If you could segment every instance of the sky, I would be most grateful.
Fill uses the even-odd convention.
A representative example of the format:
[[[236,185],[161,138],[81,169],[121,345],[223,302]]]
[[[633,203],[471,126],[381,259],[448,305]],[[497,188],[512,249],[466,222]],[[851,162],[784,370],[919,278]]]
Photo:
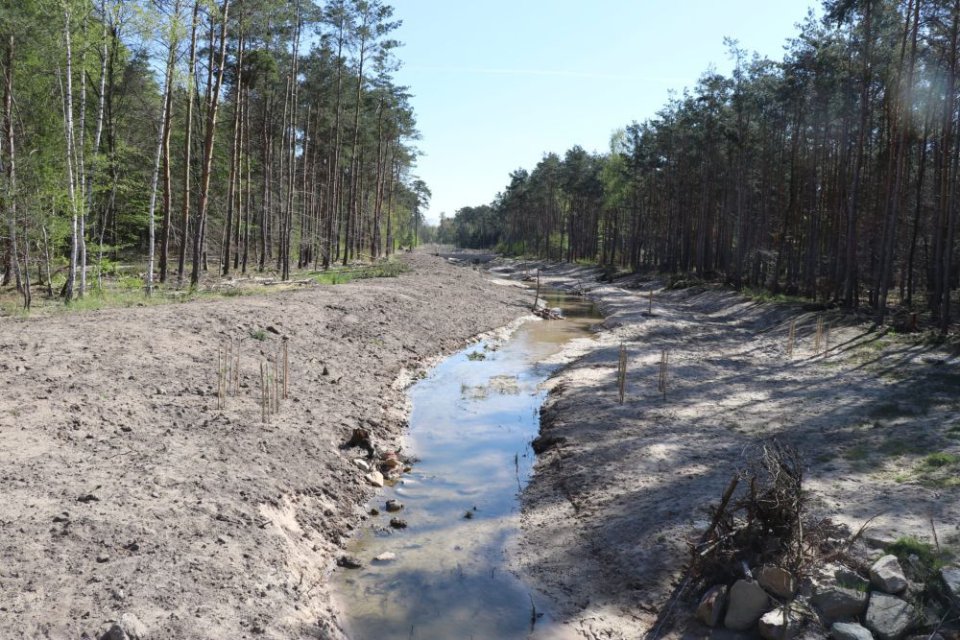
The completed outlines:
[[[743,49],[780,60],[785,42],[798,32],[795,27],[820,0],[389,0],[403,24],[394,34],[405,45],[396,52],[402,63],[395,82],[409,87],[422,139],[416,142],[423,154],[413,172],[427,183],[433,195],[426,219],[436,223],[442,211],[451,218],[459,207],[489,204],[506,185],[511,171],[520,168],[532,169],[547,151],[561,154],[577,143],[589,151],[607,151],[612,132],[633,122],[651,118],[668,101],[670,91],[691,87],[711,65],[724,74],[733,67],[723,37],[735,38]]]

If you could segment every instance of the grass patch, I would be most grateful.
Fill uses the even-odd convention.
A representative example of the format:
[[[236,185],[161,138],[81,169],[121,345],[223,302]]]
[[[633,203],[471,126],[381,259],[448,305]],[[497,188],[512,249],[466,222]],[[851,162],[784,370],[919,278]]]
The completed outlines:
[[[902,562],[909,562],[910,557],[914,556],[919,561],[920,567],[927,576],[924,577],[935,578],[936,572],[952,560],[953,554],[948,550],[942,549],[938,550],[934,545],[920,540],[912,536],[905,536],[897,539],[894,543],[887,547],[886,552],[895,555]]]
[[[263,341],[266,339],[267,335],[265,330],[261,329],[252,329],[249,331],[249,335],[253,340]]]
[[[486,359],[486,355],[481,351],[474,351],[467,354],[467,359],[471,361],[482,361]]]
[[[66,305],[58,296],[49,297],[45,295],[46,287],[35,284],[33,290],[33,305],[30,313],[22,310],[22,297],[11,288],[4,288],[0,293],[0,317],[21,317],[56,315],[116,308],[140,307],[185,302],[200,299],[228,298],[255,295],[267,295],[284,290],[284,287],[265,287],[254,279],[246,280],[244,276],[239,282],[225,283],[214,277],[204,277],[198,289],[185,288],[179,289],[173,283],[161,284],[156,281],[152,295],[147,296],[144,289],[143,266],[139,265],[123,270],[104,271],[102,289],[97,287],[96,279],[90,279],[86,295]],[[411,269],[405,263],[395,260],[387,260],[373,264],[336,268],[323,272],[298,271],[291,274],[291,279],[305,278],[312,279],[320,284],[337,284],[361,279],[397,276]],[[53,281],[54,293],[59,291],[66,277],[58,274]],[[251,271],[251,277],[276,276],[273,272],[255,274]]]
[[[898,482],[914,481],[924,487],[935,489],[948,489],[960,487],[960,455],[942,451],[929,453],[916,463],[910,471],[899,474],[895,479]]]
[[[783,294],[784,293],[773,293],[768,290],[760,288],[742,288],[741,294],[750,299],[756,302],[765,303],[803,303],[808,301],[809,299],[799,296]]]
[[[333,268],[326,271],[312,273],[310,277],[319,284],[332,285],[344,284],[357,280],[386,277],[396,277],[410,270],[409,266],[402,262],[390,260],[376,264]]]
[[[928,469],[938,469],[949,466],[954,466],[960,463],[960,456],[945,452],[936,452],[928,455],[923,461],[922,466]]]

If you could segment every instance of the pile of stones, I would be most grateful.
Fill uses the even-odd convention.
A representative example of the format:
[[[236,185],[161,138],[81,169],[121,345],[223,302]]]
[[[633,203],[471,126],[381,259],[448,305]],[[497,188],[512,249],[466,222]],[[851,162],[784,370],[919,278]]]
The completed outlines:
[[[917,581],[923,574],[914,555],[905,561],[909,571],[905,572],[896,555],[884,555],[869,565],[868,576],[838,564],[822,567],[812,576],[799,581],[788,571],[773,565],[762,566],[730,585],[722,584],[710,586],[700,600],[695,617],[708,627],[721,627],[740,632],[755,632],[767,640],[784,640],[802,635],[808,638],[829,636],[838,640],[901,640],[914,637],[935,640],[951,640],[959,637],[956,624],[960,611],[960,566],[943,567],[926,583]],[[940,597],[929,597],[931,590]]]

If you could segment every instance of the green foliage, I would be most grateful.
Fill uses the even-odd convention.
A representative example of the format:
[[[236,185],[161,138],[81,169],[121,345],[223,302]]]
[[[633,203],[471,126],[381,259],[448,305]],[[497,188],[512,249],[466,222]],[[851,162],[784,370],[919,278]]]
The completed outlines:
[[[329,270],[312,274],[312,279],[318,283],[332,285],[343,284],[358,280],[386,277],[396,277],[410,270],[409,266],[401,261],[389,260],[367,265],[333,268]]]
[[[249,332],[249,337],[255,340],[260,341],[265,341],[267,336],[266,331],[262,329],[251,329]]]
[[[960,84],[944,92],[942,78],[955,76],[956,42],[948,36],[960,18],[941,3],[831,1],[823,20],[811,13],[788,42],[782,60],[764,59],[726,41],[735,68],[730,76],[717,73],[712,67],[645,122],[631,122],[614,133],[608,153],[594,155],[575,145],[560,156],[551,153],[532,171],[515,169],[492,204],[496,236],[481,245],[573,262],[583,258],[630,269],[690,274],[685,280],[723,280],[763,301],[831,300],[852,309],[869,305],[883,324],[893,304],[928,310],[946,334],[957,278],[943,271],[953,263],[938,257],[952,252],[957,240],[945,232],[949,206],[934,186],[952,181],[957,161],[939,162],[937,154],[909,152],[899,141],[900,133],[916,136],[917,149],[929,149],[960,126],[956,108]],[[468,208],[458,212],[453,225],[463,246],[476,246]],[[890,168],[900,161],[905,169],[903,180],[890,178]],[[901,111],[890,109],[891,95],[909,103]],[[911,224],[900,224],[910,212],[916,213]]]
[[[168,45],[176,46],[170,148],[171,202],[170,265],[182,247],[190,255],[197,213],[203,128],[193,126],[191,167],[184,167],[187,90],[195,76],[187,67],[192,3],[164,4],[70,0],[63,5],[32,2],[6,3],[0,13],[0,34],[13,33],[15,135],[18,152],[18,206],[23,239],[33,248],[32,262],[42,261],[48,248],[53,269],[64,267],[70,256],[73,206],[85,224],[88,273],[116,274],[120,264],[142,263],[149,249],[148,218],[152,177],[162,110],[162,92]],[[230,124],[241,100],[246,100],[253,130],[243,145],[244,238],[249,238],[248,254],[256,256],[262,228],[259,213],[266,198],[260,187],[269,182],[274,205],[287,201],[288,184],[280,178],[279,142],[291,124],[297,127],[298,139],[310,142],[310,157],[329,168],[338,154],[342,211],[374,200],[380,174],[385,177],[383,211],[378,221],[380,246],[371,253],[382,255],[387,220],[391,221],[393,245],[399,237],[413,245],[431,191],[408,172],[415,159],[416,124],[407,89],[394,84],[396,42],[391,37],[399,23],[392,18],[392,8],[380,1],[335,0],[335,9],[311,0],[296,4],[269,0],[232,7],[226,25],[226,66],[214,142],[203,247],[211,271],[217,270],[227,213],[234,139]],[[75,202],[68,200],[67,138],[62,97],[65,86],[65,11],[69,12],[73,71],[74,164]],[[301,100],[298,113],[279,108],[292,65],[293,39],[299,17],[301,34],[298,82]],[[270,253],[296,256],[301,226],[289,233],[290,254],[281,251],[280,206],[272,206]],[[220,3],[199,3],[199,59],[207,54],[207,27],[220,19]],[[326,181],[318,178],[307,195],[299,184],[293,199],[293,220],[303,219]],[[185,169],[192,176],[190,228],[182,229],[179,215]],[[193,125],[205,119],[206,89],[201,78],[194,99]],[[157,250],[160,246],[164,212],[162,196],[157,201]],[[371,238],[373,223],[367,214],[355,237]],[[361,170],[363,190],[351,189],[347,172]],[[350,260],[371,251],[357,242],[348,247]],[[238,45],[242,31],[246,45],[240,70]],[[323,240],[324,224],[314,232],[314,246]],[[0,38],[0,59],[4,58],[9,41]],[[132,290],[138,284],[131,280],[118,283]],[[105,259],[96,264],[102,241]],[[341,128],[333,137],[335,114]],[[98,120],[102,96],[104,119]]]
[[[936,452],[928,455],[924,460],[923,464],[926,468],[933,469],[939,469],[948,466],[952,466],[960,464],[960,456],[944,452]]]
[[[744,287],[740,292],[746,297],[761,303],[800,303],[807,300],[799,296],[791,296],[781,292],[775,293],[763,288],[751,287]]]
[[[936,571],[949,563],[953,556],[949,550],[940,549],[929,543],[920,540],[912,536],[905,536],[899,538],[884,551],[895,556],[903,563],[912,562],[911,557],[916,558],[919,563],[919,567],[925,578],[929,579],[935,576]]]

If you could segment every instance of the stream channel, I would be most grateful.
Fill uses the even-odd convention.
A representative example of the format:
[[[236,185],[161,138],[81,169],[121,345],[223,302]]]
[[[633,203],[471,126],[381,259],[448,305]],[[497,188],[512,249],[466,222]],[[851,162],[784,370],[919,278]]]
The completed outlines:
[[[379,510],[353,540],[348,551],[364,563],[361,569],[339,569],[333,576],[335,596],[344,615],[345,630],[353,640],[468,638],[527,638],[535,627],[539,635],[554,624],[544,600],[507,569],[506,550],[519,535],[519,495],[532,473],[534,457],[530,444],[539,431],[539,409],[546,395],[540,386],[559,365],[548,363],[570,340],[589,336],[589,326],[602,320],[592,304],[579,297],[547,294],[547,307],[563,309],[564,320],[524,322],[504,343],[477,342],[442,361],[408,391],[413,407],[403,452],[413,458],[412,470],[384,489],[367,508]],[[401,511],[388,514],[384,503],[393,498],[404,505]],[[390,528],[390,518],[402,518],[408,526],[402,529]],[[534,625],[531,617],[534,605],[538,614]]]

